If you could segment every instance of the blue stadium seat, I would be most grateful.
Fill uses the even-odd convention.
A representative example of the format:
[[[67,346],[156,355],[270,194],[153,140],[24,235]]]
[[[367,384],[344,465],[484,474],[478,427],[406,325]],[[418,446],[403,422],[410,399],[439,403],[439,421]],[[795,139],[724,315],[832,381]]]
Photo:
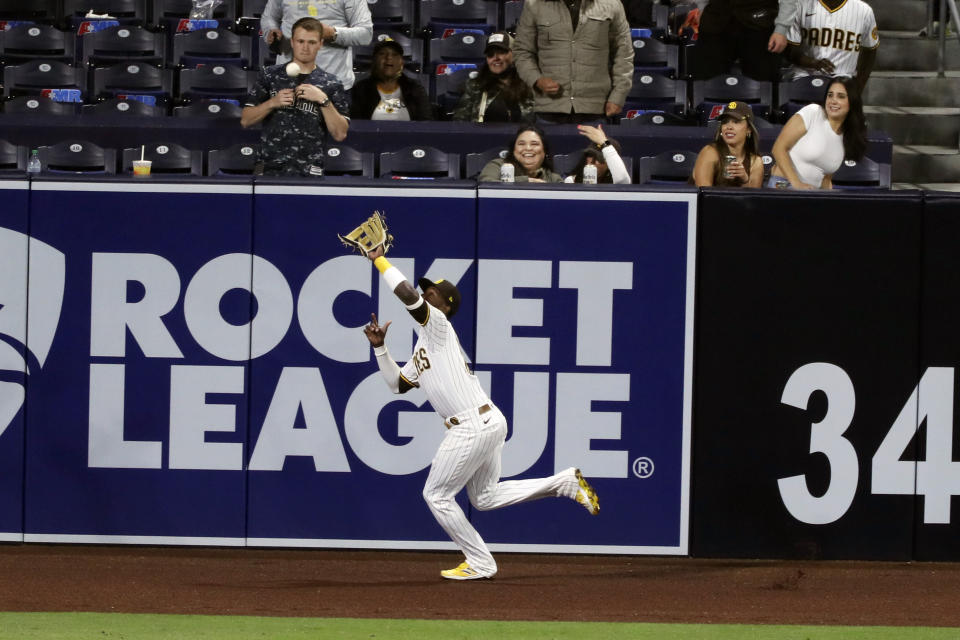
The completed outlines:
[[[826,76],[815,75],[800,78],[779,84],[779,105],[780,119],[784,122],[806,105],[812,103],[822,103],[830,78]]]
[[[68,140],[53,145],[40,147],[38,153],[45,172],[58,173],[97,174],[104,174],[111,175],[116,173],[116,151],[112,149],[106,149],[88,141],[76,140]]]
[[[413,0],[368,0],[368,6],[370,10],[375,30],[393,30],[402,32],[408,35],[412,32],[415,22],[415,6]]]
[[[639,158],[638,179],[638,184],[686,184],[692,174],[698,152],[685,150],[665,151],[655,156]]]
[[[667,112],[640,110],[628,110],[625,114],[619,121],[618,125],[631,127],[638,126],[692,126],[697,123],[690,118]]]
[[[157,66],[163,65],[166,61],[166,34],[149,31],[143,27],[132,25],[120,25],[82,36],[80,40],[81,50],[81,61],[94,66],[107,66],[123,61],[136,61]]]
[[[423,145],[412,145],[392,152],[384,152],[380,154],[379,171],[378,177],[392,178],[397,177],[420,178],[460,178],[459,155],[445,152],[435,148]]]
[[[177,144],[167,142],[165,143],[151,143],[144,146],[143,150],[139,147],[123,149],[121,159],[121,173],[131,174],[133,170],[133,160],[140,160],[142,151],[144,158],[151,161],[151,174],[184,175],[203,176],[203,152],[199,150],[191,150]]]
[[[207,155],[207,168],[206,175],[210,176],[225,175],[253,175],[259,144],[238,143],[227,148],[210,150]]]
[[[454,111],[464,91],[467,81],[476,76],[478,72],[476,68],[464,68],[449,74],[442,73],[431,78],[431,99],[439,107],[441,114],[449,114]]]
[[[488,34],[495,30],[500,23],[499,16],[499,2],[495,0],[421,0],[420,5],[419,23],[415,26],[415,31],[427,33],[431,37],[441,36],[446,29],[478,28]]]
[[[859,161],[845,160],[833,175],[832,180],[834,188],[844,190],[881,189],[889,189],[891,185],[891,166],[886,163],[878,163],[869,158],[865,157]]]
[[[465,155],[465,170],[463,176],[467,179],[476,179],[483,167],[492,160],[496,158],[506,158],[509,153],[508,149],[501,147],[495,147],[479,153],[469,153]]]
[[[92,95],[97,98],[117,97],[134,95],[150,97],[154,100],[147,99],[147,103],[164,104],[171,98],[173,90],[173,71],[137,62],[122,62],[106,67],[93,68],[92,73]]]
[[[180,86],[180,99],[226,98],[241,101],[245,100],[255,83],[258,72],[231,65],[208,65],[194,69],[183,69],[179,71]]]
[[[0,172],[22,172],[26,170],[29,153],[27,147],[15,145],[5,140],[0,140]]]
[[[648,73],[642,69],[634,72],[632,85],[625,102],[626,119],[634,118],[646,112],[666,113],[682,118],[686,118],[687,90],[687,81],[672,78],[665,75]]]
[[[106,14],[114,18],[122,24],[137,24],[141,25],[147,23],[147,9],[146,0],[63,0],[62,16],[65,22],[76,28],[82,23],[86,21],[84,17],[90,11],[101,15]]]
[[[16,96],[1,103],[3,112],[8,114],[19,113],[29,113],[47,116],[58,116],[75,115],[77,111],[77,105],[73,103],[64,103],[34,95]]]
[[[323,171],[326,176],[354,176],[371,178],[375,177],[374,169],[375,157],[373,152],[362,152],[348,146],[335,145],[326,147],[325,157],[323,163]]]
[[[679,46],[675,44],[669,44],[657,38],[651,37],[636,37],[632,39],[634,50],[634,65],[636,70],[652,74],[662,74],[674,78],[678,77],[679,65]]]
[[[214,100],[200,100],[186,105],[176,106],[173,109],[173,116],[179,118],[203,118],[224,119],[233,118],[238,119],[241,117],[242,109],[241,105],[226,101]]]
[[[55,60],[70,64],[74,62],[76,49],[75,36],[73,32],[65,32],[48,25],[38,24],[19,25],[5,31],[0,31],[0,64],[16,64],[23,62],[42,59]]]
[[[173,35],[173,43],[171,61],[172,65],[191,68],[207,64],[220,64],[250,67],[252,42],[251,37],[238,35],[227,29],[219,28],[192,31]]]
[[[523,0],[504,0],[502,7],[502,18],[501,27],[513,33],[521,15],[523,7]]]
[[[772,83],[764,81],[757,81],[744,76],[729,74],[723,74],[707,80],[694,81],[692,102],[702,125],[717,118],[726,104],[732,101],[747,102],[757,117],[767,119],[770,114],[773,102],[772,93]]]
[[[471,32],[461,32],[444,37],[431,39],[429,45],[430,69],[435,70],[436,65],[448,63],[473,63],[479,67],[486,61],[484,52],[486,40],[484,35]]]
[[[36,21],[51,24],[57,22],[60,17],[59,0],[3,0],[0,4],[0,20],[7,21],[15,20],[30,21]]]
[[[110,98],[94,104],[82,105],[81,110],[81,115],[85,115],[114,118],[118,118],[117,123],[130,116],[161,117],[166,116],[166,109],[161,106],[150,105],[140,100],[132,99]]]
[[[36,60],[3,68],[3,85],[5,97],[24,95],[43,95],[58,101],[80,103],[86,94],[86,78],[84,69],[56,61]]]
[[[171,28],[171,25],[176,25],[181,20],[189,18],[192,7],[192,0],[150,0],[152,20],[153,24],[166,26],[171,32],[175,32],[175,28]],[[213,19],[221,23],[217,26],[226,26],[234,24],[237,18],[236,2],[229,0],[218,5],[214,11]]]

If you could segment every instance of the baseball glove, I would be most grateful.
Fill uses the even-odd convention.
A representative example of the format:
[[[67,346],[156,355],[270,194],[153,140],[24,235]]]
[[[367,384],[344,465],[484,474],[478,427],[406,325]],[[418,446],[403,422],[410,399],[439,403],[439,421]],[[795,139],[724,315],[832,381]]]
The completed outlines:
[[[381,246],[385,255],[393,243],[394,237],[389,234],[384,215],[376,211],[368,219],[346,235],[337,235],[344,245],[358,252],[365,257],[370,252]]]

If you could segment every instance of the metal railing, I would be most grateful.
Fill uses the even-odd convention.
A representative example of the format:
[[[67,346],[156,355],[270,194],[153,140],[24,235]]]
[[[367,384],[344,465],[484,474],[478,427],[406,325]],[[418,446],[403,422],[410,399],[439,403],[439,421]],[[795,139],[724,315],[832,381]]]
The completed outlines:
[[[940,77],[945,76],[946,56],[946,34],[948,17],[947,12],[949,8],[949,18],[953,28],[954,35],[960,42],[960,14],[955,0],[939,0],[939,11],[935,11],[936,0],[929,0],[928,7],[928,24],[927,35],[932,36],[934,32],[933,28],[934,20],[938,21],[937,37],[939,42],[937,71]]]

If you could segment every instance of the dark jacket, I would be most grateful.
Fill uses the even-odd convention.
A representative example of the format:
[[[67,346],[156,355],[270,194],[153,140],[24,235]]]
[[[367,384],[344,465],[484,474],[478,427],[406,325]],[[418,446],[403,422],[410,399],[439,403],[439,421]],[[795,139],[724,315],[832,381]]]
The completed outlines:
[[[403,95],[403,99],[409,112],[411,120],[434,120],[433,108],[426,92],[418,81],[412,79],[403,74],[397,81]],[[350,109],[350,117],[358,119],[370,119],[380,100],[380,95],[377,89],[377,80],[370,76],[355,83],[352,90],[352,101]]]
[[[700,19],[700,31],[704,33],[719,33],[724,31],[731,20],[735,20],[748,29],[766,31],[773,28],[778,14],[778,0],[711,0],[703,12]]]

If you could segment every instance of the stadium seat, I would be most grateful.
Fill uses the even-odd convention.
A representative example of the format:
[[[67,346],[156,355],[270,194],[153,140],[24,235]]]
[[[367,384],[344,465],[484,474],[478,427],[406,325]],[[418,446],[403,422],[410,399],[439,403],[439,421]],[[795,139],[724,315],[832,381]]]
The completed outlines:
[[[73,32],[65,32],[48,25],[38,24],[26,24],[17,26],[5,31],[0,31],[0,64],[16,64],[23,62],[42,59],[55,60],[70,64],[74,63],[76,46],[76,37]]]
[[[455,154],[449,154],[433,147],[417,145],[412,145],[392,152],[384,152],[380,154],[380,160],[379,177],[391,178],[396,177],[421,178],[460,178],[459,155]]]
[[[116,19],[122,24],[137,24],[141,25],[147,23],[147,9],[146,0],[63,0],[62,16],[65,22],[71,25],[75,28],[85,21],[86,14],[91,11],[96,14],[106,14]]]
[[[375,177],[374,170],[374,162],[375,158],[373,152],[361,152],[351,147],[345,146],[327,146],[323,166],[324,175],[331,176],[355,176],[371,178]]]
[[[478,71],[474,68],[467,68],[448,74],[441,74],[431,78],[431,91],[432,99],[438,106],[443,117],[447,117],[454,111],[464,91],[467,81],[477,75]]]
[[[638,184],[686,184],[692,174],[698,153],[694,151],[667,151],[651,157],[643,157],[639,158],[638,179]]]
[[[830,78],[818,75],[799,78],[788,82],[779,83],[779,103],[778,107],[781,121],[784,122],[806,105],[812,103],[822,103]]]
[[[105,149],[91,142],[76,140],[70,140],[39,148],[39,156],[45,171],[56,173],[105,174],[116,174],[116,151],[112,149]]]
[[[92,95],[97,98],[118,97],[128,95],[139,95],[152,97],[154,103],[165,103],[172,96],[173,72],[167,69],[161,69],[152,65],[135,62],[120,62],[109,67],[95,68],[92,72]]]
[[[240,36],[226,29],[219,28],[192,31],[173,35],[171,65],[192,68],[201,65],[212,64],[235,65],[243,67],[250,67],[252,40],[250,36]]]
[[[696,124],[696,122],[686,117],[667,112],[639,110],[628,110],[625,114],[619,121],[619,125],[631,127],[652,125],[655,126],[691,126]]]
[[[150,0],[152,21],[156,25],[165,27],[172,32],[176,33],[176,25],[182,20],[188,19],[192,8],[192,0]],[[228,26],[234,24],[237,18],[236,2],[227,0],[216,7],[212,18],[220,23],[218,26]]]
[[[740,101],[748,103],[757,118],[767,118],[770,113],[773,102],[772,95],[772,83],[764,81],[757,81],[744,76],[728,74],[717,76],[708,80],[693,81],[693,90],[692,103],[698,114],[701,125],[717,118],[723,110],[723,106],[731,101]]]
[[[627,119],[633,118],[645,112],[669,113],[682,118],[686,117],[687,91],[687,83],[683,80],[674,79],[665,75],[647,73],[642,70],[636,70],[633,76],[633,82],[624,105]]]
[[[507,0],[502,4],[503,16],[501,24],[502,28],[513,33],[519,20],[523,7],[523,0]]]
[[[843,190],[866,189],[889,189],[891,185],[891,166],[886,163],[878,163],[869,158],[865,157],[859,161],[845,160],[837,171],[833,174],[832,181],[834,188]]]
[[[160,106],[151,105],[137,99],[127,99],[111,98],[94,104],[85,105],[81,106],[81,115],[87,115],[91,116],[125,118],[129,116],[162,117],[166,116],[166,109]]]
[[[2,102],[3,112],[8,114],[19,113],[32,113],[47,116],[60,116],[75,115],[77,111],[77,105],[73,103],[64,103],[40,96],[27,96],[25,95],[12,98]]]
[[[93,33],[84,35],[80,40],[81,50],[81,61],[94,66],[107,66],[123,61],[136,61],[161,67],[166,61],[166,34],[152,32],[140,26],[128,25],[119,25]]]
[[[152,143],[144,146],[143,152],[140,147],[123,149],[121,163],[121,173],[130,174],[133,170],[133,161],[141,159],[141,152],[144,158],[151,161],[151,174],[163,174],[203,176],[203,152],[199,150],[191,150],[175,143]]]
[[[14,66],[9,66],[3,69],[3,85],[5,97],[21,95],[42,95],[63,102],[81,102],[86,93],[86,81],[84,69],[56,61],[34,60]]]
[[[238,13],[245,17],[253,17],[257,18],[261,17],[268,0],[242,0],[242,4],[241,9]]]
[[[479,153],[469,153],[465,155],[465,167],[464,178],[469,179],[476,179],[478,175],[486,164],[496,158],[506,158],[509,153],[508,149],[500,147],[495,147]]]
[[[29,155],[29,151],[27,147],[15,145],[4,140],[0,140],[0,172],[25,171]]]
[[[257,72],[230,65],[209,65],[194,69],[180,69],[180,99],[224,98],[244,101],[256,82]]]
[[[240,119],[243,107],[228,101],[210,100],[200,100],[187,105],[177,106],[173,107],[173,116],[179,118],[233,118]]]
[[[59,0],[3,0],[0,4],[0,20],[5,21],[15,20],[36,21],[51,24],[56,22],[60,19]]]
[[[403,50],[404,66],[407,71],[418,73],[423,72],[423,40],[412,38],[399,31],[379,29],[375,29],[371,43],[367,45],[357,45],[353,47],[353,58],[354,70],[358,72],[368,71],[372,62],[372,54],[374,46],[380,41],[386,38],[394,40]]]
[[[415,8],[413,0],[368,0],[368,6],[370,10],[375,31],[382,29],[399,31],[410,35],[415,22]]]
[[[481,29],[487,35],[496,29],[499,23],[499,3],[495,0],[421,0],[420,6],[419,24],[414,28],[419,32],[423,32],[431,37],[441,36],[448,29]]]
[[[484,52],[486,41],[485,36],[477,33],[469,32],[461,32],[444,37],[431,39],[429,44],[430,68],[431,72],[435,71],[436,65],[454,63],[473,63],[479,67],[486,61]]]
[[[637,37],[632,39],[634,50],[634,65],[637,70],[652,74],[663,74],[675,79],[678,75],[679,63],[679,46],[675,44],[669,44],[657,38],[651,37]]]
[[[243,143],[239,143],[228,148],[209,150],[207,160],[207,176],[224,175],[252,175],[254,170],[259,145]]]

